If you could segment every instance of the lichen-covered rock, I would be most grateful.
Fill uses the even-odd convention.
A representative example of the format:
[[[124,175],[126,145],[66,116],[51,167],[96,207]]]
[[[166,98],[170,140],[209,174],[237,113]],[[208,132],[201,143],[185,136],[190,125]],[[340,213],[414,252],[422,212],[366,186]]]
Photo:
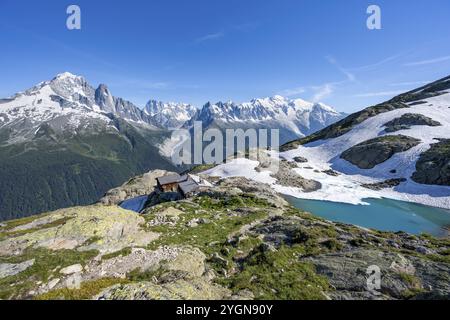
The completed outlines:
[[[133,246],[146,245],[158,238],[158,234],[146,231],[142,228],[146,221],[142,217],[135,213],[118,207],[95,205],[86,207],[77,207],[66,209],[62,209],[51,213],[51,220],[47,215],[38,219],[43,219],[47,222],[52,221],[63,221],[61,224],[47,228],[39,229],[16,237],[12,237],[0,242],[0,255],[21,254],[26,248],[33,247],[37,247],[46,248],[54,250],[66,249],[91,250],[97,250],[102,253],[108,253],[117,251],[123,248]],[[38,220],[34,224],[40,224]]]
[[[448,286],[450,267],[422,259],[410,256],[407,258],[401,254],[361,248],[354,251],[320,255],[307,259],[314,264],[318,273],[328,275],[330,282],[337,290],[328,294],[336,299],[385,299],[391,297],[398,299],[406,298],[412,292],[427,291],[429,295],[437,296],[447,299],[450,295],[450,287]],[[369,266],[378,266],[382,272],[380,295],[370,291],[367,287],[367,271]]]
[[[196,278],[188,280],[180,279],[173,282],[158,284],[149,282],[145,282],[133,284],[119,285],[115,286],[104,291],[95,297],[96,300],[181,300],[226,300],[231,299],[231,291],[216,284],[211,283],[205,279],[201,278]]]
[[[173,226],[179,221],[180,217],[183,213],[182,211],[175,208],[169,207],[170,208],[165,208],[159,212],[154,213],[154,217],[149,223],[150,227],[151,226],[170,225]],[[147,209],[149,210],[143,212],[143,214],[146,214],[151,208]]]
[[[86,268],[86,274],[84,275],[84,279],[89,280],[105,277],[123,278],[130,272],[136,270],[143,272],[150,270],[154,270],[158,268],[161,262],[174,260],[182,252],[182,248],[172,247],[162,247],[156,250],[148,250],[140,248],[132,249],[130,253],[124,256],[120,255],[116,257],[98,262],[99,261],[92,261]]]
[[[201,277],[205,272],[205,261],[206,257],[204,253],[199,250],[200,249],[194,248],[196,249],[186,249],[179,252],[175,259],[167,261],[163,266],[164,269],[170,271],[179,271],[184,273],[186,278],[190,278]]]
[[[342,153],[341,158],[344,159],[362,169],[371,169],[391,158],[394,154],[406,151],[420,144],[420,140],[410,137],[402,135],[390,135],[376,138],[358,144],[347,150]]]

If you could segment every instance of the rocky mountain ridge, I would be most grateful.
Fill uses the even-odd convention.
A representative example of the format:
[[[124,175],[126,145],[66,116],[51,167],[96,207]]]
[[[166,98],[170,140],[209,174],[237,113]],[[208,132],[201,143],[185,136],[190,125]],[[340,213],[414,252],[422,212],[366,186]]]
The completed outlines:
[[[313,103],[305,101],[301,99],[292,100],[279,96],[260,99],[255,99],[247,103],[237,104],[233,102],[219,102],[215,104],[209,103],[205,104],[184,126],[186,128],[192,128],[194,122],[198,121],[202,122],[204,128],[217,127],[222,129],[231,128],[239,128],[243,129],[254,128],[273,128],[280,129],[281,140],[285,141],[290,138],[306,136],[318,130],[343,118],[344,114],[338,112],[332,108],[321,103]]]

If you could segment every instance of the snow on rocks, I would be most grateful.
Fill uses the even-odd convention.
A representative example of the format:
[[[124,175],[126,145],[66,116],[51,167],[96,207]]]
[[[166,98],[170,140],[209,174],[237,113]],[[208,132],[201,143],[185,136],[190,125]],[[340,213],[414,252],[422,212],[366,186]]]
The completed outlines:
[[[424,103],[419,104],[411,103],[409,108],[398,109],[375,116],[354,127],[351,131],[339,137],[333,139],[317,141],[280,154],[272,152],[272,157],[280,157],[291,162],[297,162],[298,168],[293,169],[303,178],[316,181],[322,184],[322,188],[312,192],[304,192],[298,188],[279,185],[268,171],[256,172],[260,162],[244,159],[237,159],[214,168],[204,173],[213,176],[218,176],[223,178],[241,176],[258,182],[270,184],[277,192],[303,199],[323,200],[353,204],[367,204],[363,199],[374,198],[388,198],[450,209],[450,187],[418,184],[410,179],[416,168],[416,163],[420,155],[429,149],[431,144],[438,142],[434,138],[449,138],[450,126],[450,93],[427,99]],[[386,134],[384,124],[407,113],[421,114],[441,123],[441,126],[413,126],[409,129],[396,132],[420,140],[420,144],[405,152],[395,154],[393,157],[371,169],[361,169],[340,158],[341,153],[360,143]],[[378,183],[390,179],[407,179],[396,187],[380,190],[370,190],[361,185]],[[337,176],[325,174],[331,169],[341,174]],[[297,159],[307,160],[307,163],[298,163]]]

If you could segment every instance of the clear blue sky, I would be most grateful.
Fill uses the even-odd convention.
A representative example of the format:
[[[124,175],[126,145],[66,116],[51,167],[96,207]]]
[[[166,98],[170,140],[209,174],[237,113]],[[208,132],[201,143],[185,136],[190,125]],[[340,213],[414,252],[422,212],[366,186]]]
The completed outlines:
[[[320,100],[343,111],[350,112],[386,99],[396,94],[450,74],[450,0],[370,0],[228,0],[224,1],[202,0],[136,0],[118,1],[96,0],[42,0],[38,1],[0,0],[0,96],[6,97],[65,71],[85,76],[91,84],[106,83],[115,95],[132,101],[140,106],[150,99],[187,102],[200,106],[207,101],[231,100],[241,102],[257,97],[264,97],[278,94],[310,100]],[[66,29],[66,7],[71,4],[80,5],[82,12],[82,31],[70,31]],[[369,31],[366,26],[366,10],[369,4],[378,4],[382,10],[382,30]]]

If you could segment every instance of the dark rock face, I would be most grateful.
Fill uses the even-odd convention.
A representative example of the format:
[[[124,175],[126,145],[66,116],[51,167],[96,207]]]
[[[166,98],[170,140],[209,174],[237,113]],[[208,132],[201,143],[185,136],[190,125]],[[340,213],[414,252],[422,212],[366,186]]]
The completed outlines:
[[[158,123],[154,121],[151,117],[147,115],[140,109],[132,103],[121,98],[114,97],[111,93],[106,85],[102,84],[94,91],[95,102],[100,106],[100,108],[104,111],[126,119],[130,119],[134,121],[142,121],[149,124],[153,125],[158,126]]]
[[[450,271],[449,267],[444,265],[416,258],[412,256],[406,257],[396,253],[374,250],[370,250],[361,248],[345,253],[335,253],[318,256],[310,259],[316,267],[318,273],[330,277],[330,282],[337,290],[329,295],[334,299],[382,299],[387,296],[396,299],[406,299],[409,292],[425,292],[424,288],[433,288],[433,292],[426,292],[427,295],[431,295],[438,299],[445,299],[450,294],[448,285],[444,283],[448,280],[444,273]],[[379,296],[367,290],[366,283],[366,269],[372,265],[376,265],[382,270],[382,283]],[[420,298],[426,299],[426,294]]]
[[[332,176],[336,177],[340,175],[341,174],[335,171],[330,169],[330,170],[321,171],[324,173],[330,176]]]
[[[409,129],[413,126],[423,125],[430,126],[442,126],[439,122],[420,114],[414,114],[408,113],[385,124],[386,129],[384,130],[387,132],[396,132],[396,131]]]
[[[408,180],[404,178],[400,178],[398,179],[390,179],[379,183],[369,184],[363,184],[362,187],[373,190],[378,191],[384,189],[395,187],[399,185],[403,182],[405,182]]]
[[[300,163],[307,163],[308,161],[309,160],[303,157],[295,157],[294,160],[295,162]]]
[[[416,164],[416,171],[413,175],[412,178],[415,182],[425,184],[450,186],[450,139],[443,139],[437,143],[432,145],[430,149],[422,154]]]
[[[410,137],[402,135],[397,135],[393,136],[386,136],[380,137],[366,141],[355,146],[342,153],[341,158],[346,160],[355,165],[361,169],[371,169],[391,158],[394,154],[406,151],[420,144],[420,140]]]

